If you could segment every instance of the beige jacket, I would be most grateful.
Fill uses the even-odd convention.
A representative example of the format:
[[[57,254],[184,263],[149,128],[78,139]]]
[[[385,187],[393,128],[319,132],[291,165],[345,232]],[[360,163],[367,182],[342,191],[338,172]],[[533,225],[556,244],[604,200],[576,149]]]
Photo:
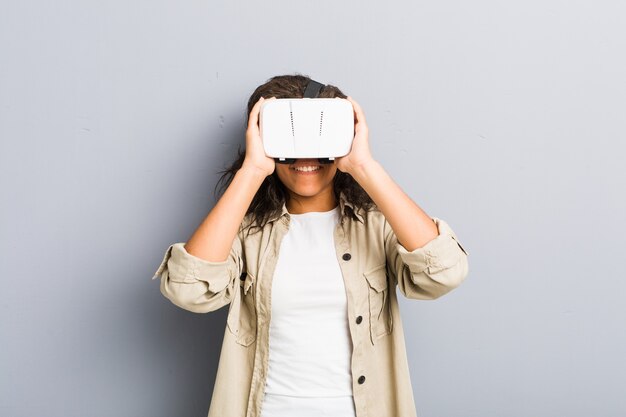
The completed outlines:
[[[339,204],[341,212],[348,215],[335,229],[334,236],[337,258],[343,277],[346,291],[350,334],[353,347],[351,365],[353,394],[357,417],[415,417],[416,413],[406,354],[404,335],[396,291],[396,284],[405,298],[426,300],[438,298],[459,285],[468,273],[467,253],[448,224],[442,219],[431,217],[438,227],[439,235],[422,247],[410,252],[400,245],[391,227],[379,210],[355,212],[342,193]],[[188,254],[182,242],[169,246],[153,278],[160,278],[160,289],[163,295],[179,307],[197,313],[210,312],[230,304],[214,389],[209,410],[208,417],[260,417],[268,364],[272,279],[282,239],[289,227],[290,215],[284,205],[282,214],[266,224],[262,230],[244,238],[244,227],[249,224],[248,216],[244,219],[227,260],[220,262],[210,262]]]

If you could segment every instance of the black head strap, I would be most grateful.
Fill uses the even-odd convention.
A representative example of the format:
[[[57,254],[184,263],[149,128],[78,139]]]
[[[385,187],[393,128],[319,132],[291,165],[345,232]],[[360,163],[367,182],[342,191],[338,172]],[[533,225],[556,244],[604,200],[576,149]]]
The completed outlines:
[[[307,86],[304,93],[304,98],[316,98],[321,90],[325,85],[311,79],[307,85]]]

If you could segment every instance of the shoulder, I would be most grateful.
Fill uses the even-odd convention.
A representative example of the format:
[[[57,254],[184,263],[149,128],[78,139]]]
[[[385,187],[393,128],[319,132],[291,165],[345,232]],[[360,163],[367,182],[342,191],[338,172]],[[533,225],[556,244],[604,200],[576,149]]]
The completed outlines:
[[[246,240],[246,238],[253,237],[257,239],[264,234],[271,231],[273,225],[278,219],[268,220],[264,222],[263,225],[259,226],[258,221],[254,213],[247,213],[244,217],[239,227],[238,233],[241,239]]]
[[[356,222],[366,229],[374,229],[372,230],[382,229],[385,227],[386,219],[378,207],[379,206],[374,205],[367,209],[363,208],[357,209],[357,214],[363,219],[363,223],[358,221]]]

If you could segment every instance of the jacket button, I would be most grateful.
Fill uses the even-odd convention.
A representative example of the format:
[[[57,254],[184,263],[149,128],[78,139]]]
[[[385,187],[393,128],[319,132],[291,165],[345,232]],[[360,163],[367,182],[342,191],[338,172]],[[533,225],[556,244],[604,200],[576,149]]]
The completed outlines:
[[[362,316],[358,316],[356,319],[356,323],[359,324],[362,322]]]
[[[350,253],[344,253],[342,257],[343,259],[343,260],[347,261],[351,259],[351,257]]]
[[[243,272],[240,276],[240,280],[245,280],[246,274],[246,272]]]
[[[363,375],[359,377],[358,382],[359,384],[363,384],[365,380],[365,375],[364,377]]]

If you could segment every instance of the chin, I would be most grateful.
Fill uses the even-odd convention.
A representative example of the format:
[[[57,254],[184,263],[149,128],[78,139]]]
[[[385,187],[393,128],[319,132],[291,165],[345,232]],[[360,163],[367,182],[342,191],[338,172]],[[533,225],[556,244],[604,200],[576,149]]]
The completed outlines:
[[[312,197],[317,195],[321,193],[323,189],[322,187],[295,187],[290,190],[291,191],[296,194],[303,197]]]

